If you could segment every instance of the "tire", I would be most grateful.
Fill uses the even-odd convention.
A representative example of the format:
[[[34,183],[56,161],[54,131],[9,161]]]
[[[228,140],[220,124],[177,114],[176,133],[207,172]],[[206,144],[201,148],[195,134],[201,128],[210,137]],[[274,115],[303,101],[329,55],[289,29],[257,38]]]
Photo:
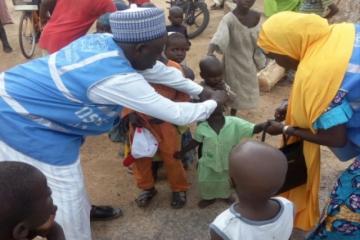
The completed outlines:
[[[32,17],[32,12],[26,11],[24,11],[20,19],[19,28],[19,43],[21,51],[24,56],[25,57],[29,59],[32,58],[35,52],[36,46],[36,33]]]
[[[194,38],[202,33],[206,28],[208,26],[210,17],[208,8],[207,7],[206,3],[202,2],[197,2],[199,3],[195,3],[195,7],[194,12],[190,12],[185,13],[185,20],[184,22],[187,28],[188,32],[188,36],[190,39]],[[201,18],[201,17],[203,18],[199,20],[200,24],[195,21],[200,17]],[[192,16],[195,19],[191,19]]]

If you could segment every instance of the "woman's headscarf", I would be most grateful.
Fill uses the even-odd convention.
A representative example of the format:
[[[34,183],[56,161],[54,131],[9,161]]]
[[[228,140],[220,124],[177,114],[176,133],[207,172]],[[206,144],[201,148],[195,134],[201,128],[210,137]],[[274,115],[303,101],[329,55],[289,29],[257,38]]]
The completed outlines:
[[[286,119],[286,124],[293,126],[312,130],[314,133],[313,124],[318,118],[327,108],[335,96],[340,87],[346,71],[351,56],[355,38],[355,28],[354,24],[346,23],[329,25],[326,19],[314,14],[305,14],[290,12],[283,12],[275,15],[270,18],[263,24],[258,41],[258,45],[266,52],[270,52],[288,56],[300,62],[298,67],[289,101]],[[311,229],[317,222],[319,217],[318,196],[320,177],[320,150],[319,145],[308,142],[304,142],[304,153],[308,170],[308,179],[307,184],[294,189],[284,195],[295,203],[297,210],[297,214],[295,222],[295,226],[306,231]]]

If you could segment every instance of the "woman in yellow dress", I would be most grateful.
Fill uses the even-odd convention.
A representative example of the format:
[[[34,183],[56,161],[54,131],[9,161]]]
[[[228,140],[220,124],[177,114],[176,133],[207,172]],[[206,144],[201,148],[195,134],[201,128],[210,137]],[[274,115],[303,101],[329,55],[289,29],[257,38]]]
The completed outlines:
[[[306,14],[290,12],[282,12],[271,17],[263,24],[259,37],[258,44],[270,58],[274,58],[279,65],[297,70],[288,103],[282,108],[277,110],[275,116],[279,122],[273,121],[269,130],[274,134],[284,133],[290,136],[293,142],[300,138],[304,140],[304,152],[307,168],[307,183],[283,194],[295,203],[297,210],[295,222],[295,227],[308,231],[317,226],[308,238],[313,240],[324,239],[360,239],[360,106],[360,25],[345,23],[329,25],[327,20],[314,14]],[[331,194],[329,203],[319,223],[319,208],[318,197],[320,177],[320,145],[328,146],[340,160],[345,161],[355,157],[354,161],[339,177]],[[280,123],[284,119],[286,124]]]

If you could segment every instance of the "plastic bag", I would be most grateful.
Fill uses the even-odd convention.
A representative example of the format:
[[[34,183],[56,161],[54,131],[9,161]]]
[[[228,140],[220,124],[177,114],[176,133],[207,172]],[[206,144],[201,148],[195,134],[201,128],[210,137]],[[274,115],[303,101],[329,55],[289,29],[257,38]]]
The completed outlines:
[[[136,128],[135,131],[131,148],[131,154],[135,159],[147,157],[153,157],[156,153],[158,149],[158,143],[156,139],[147,128]]]

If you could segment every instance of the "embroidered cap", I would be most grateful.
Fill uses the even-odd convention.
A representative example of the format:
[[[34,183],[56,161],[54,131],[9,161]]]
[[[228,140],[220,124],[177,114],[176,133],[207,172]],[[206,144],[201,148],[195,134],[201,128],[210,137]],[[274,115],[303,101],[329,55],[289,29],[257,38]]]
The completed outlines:
[[[110,22],[111,28],[113,35],[115,41],[127,43],[137,43],[144,42],[156,39],[161,37],[167,34],[165,22],[165,16],[163,10],[156,8],[139,8],[134,4],[132,4],[129,9],[124,10],[115,12],[110,15]]]

